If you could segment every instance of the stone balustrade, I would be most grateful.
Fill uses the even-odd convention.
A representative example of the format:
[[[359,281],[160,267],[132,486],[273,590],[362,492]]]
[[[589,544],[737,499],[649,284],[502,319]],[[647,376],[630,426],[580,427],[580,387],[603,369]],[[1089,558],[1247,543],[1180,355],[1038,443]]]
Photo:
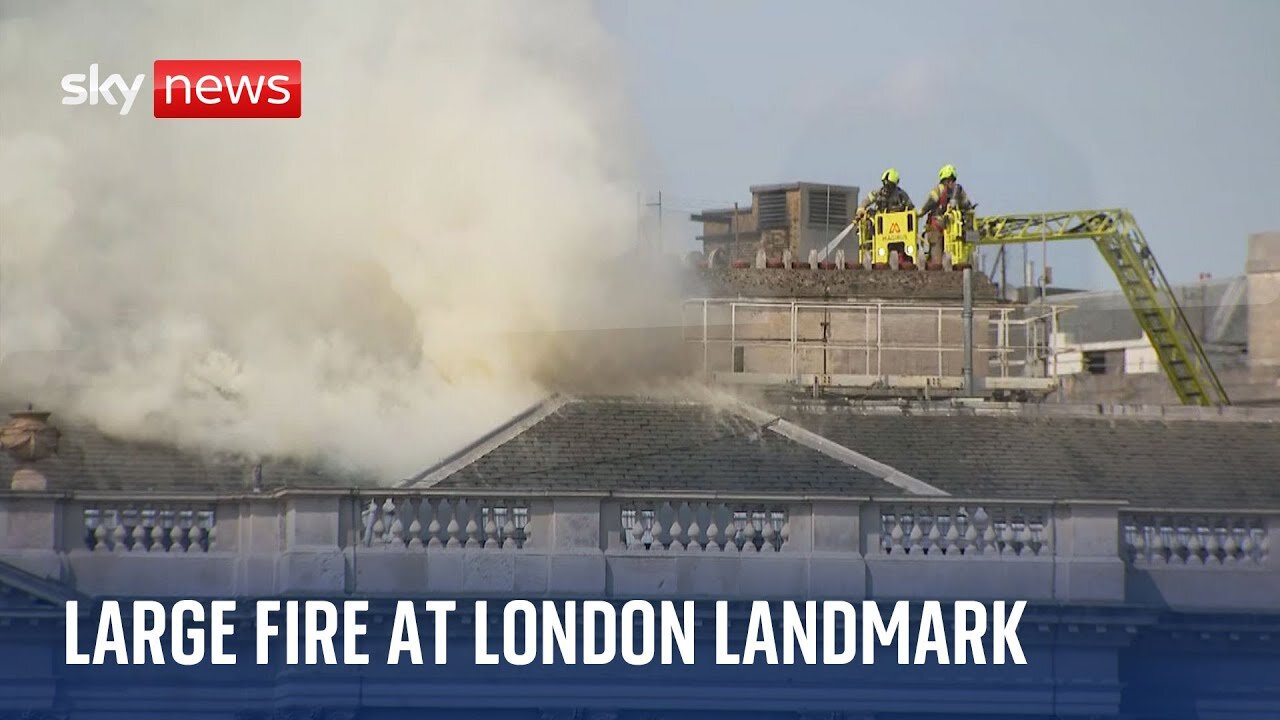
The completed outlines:
[[[954,503],[904,503],[900,505],[886,504],[882,509],[882,549],[889,555],[917,555],[987,557],[1010,559],[1041,557],[1052,553],[1053,520],[1047,511],[1048,504],[972,503],[968,504]]]
[[[81,514],[86,548],[93,551],[130,552],[207,552],[216,547],[216,512],[198,503],[143,503],[118,501],[85,506]]]
[[[1270,543],[1267,515],[1255,513],[1213,514],[1166,513],[1125,513],[1122,517],[1123,547],[1128,561],[1139,567],[1188,565],[1202,567],[1261,566],[1268,558]]]
[[[1280,512],[1194,512],[1131,508],[1117,501],[1036,502],[975,498],[736,497],[690,494],[480,496],[427,491],[289,490],[276,493],[134,497],[108,493],[0,492],[0,561],[61,580],[89,595],[140,593],[162,596],[269,595],[288,593],[518,597],[673,597],[743,599],[794,597],[863,599],[1022,599],[1045,603],[1096,603],[1195,610],[1280,610],[1280,567],[1269,551],[1280,526]]]
[[[452,548],[519,549],[528,538],[528,503],[522,500],[437,497],[426,497],[419,495],[375,495],[362,497],[360,544],[365,547],[393,550],[435,548]]]
[[[749,501],[718,501],[641,499],[629,501],[621,510],[622,539],[627,549],[636,551],[743,552],[780,552],[785,548],[789,535],[786,506],[782,503],[763,503]]]

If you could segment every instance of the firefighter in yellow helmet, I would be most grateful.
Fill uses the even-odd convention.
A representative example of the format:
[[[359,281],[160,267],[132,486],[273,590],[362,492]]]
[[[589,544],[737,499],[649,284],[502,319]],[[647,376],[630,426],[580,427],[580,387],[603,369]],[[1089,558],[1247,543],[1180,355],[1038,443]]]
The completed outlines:
[[[944,231],[945,213],[952,208],[957,208],[964,212],[972,210],[974,206],[964,189],[957,181],[955,166],[948,164],[939,169],[939,184],[931,190],[925,203],[919,210],[925,232],[925,238],[929,246],[928,263],[933,264],[942,264],[944,249]]]
[[[906,192],[900,186],[900,176],[897,170],[891,167],[881,174],[881,187],[876,191],[869,193],[859,205],[856,215],[856,219],[861,220],[869,214],[875,212],[898,212],[906,210],[913,210],[915,206]]]

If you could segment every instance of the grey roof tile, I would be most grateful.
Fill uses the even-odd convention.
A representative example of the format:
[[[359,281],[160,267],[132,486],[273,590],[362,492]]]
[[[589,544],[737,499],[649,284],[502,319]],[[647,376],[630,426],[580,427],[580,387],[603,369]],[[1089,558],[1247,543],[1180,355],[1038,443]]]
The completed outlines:
[[[82,424],[61,421],[56,415],[51,420],[62,433],[57,454],[33,465],[48,481],[50,490],[87,490],[153,492],[244,492],[252,489],[252,469],[257,460],[226,454],[218,454],[179,448],[169,444],[126,440],[114,437]],[[350,477],[342,477],[292,460],[263,458],[262,476],[264,489],[288,486],[325,487],[357,485],[359,481]],[[6,488],[18,465],[5,453],[0,452],[0,488]],[[0,423],[7,421],[7,416],[0,413]]]
[[[1146,507],[1175,508],[1280,508],[1280,423],[1252,421],[1206,421],[1132,417],[1096,417],[1045,415],[924,414],[869,412],[846,408],[822,412],[797,410],[786,417],[845,446],[896,467],[955,496],[1039,499],[1115,499]]]
[[[802,490],[812,493],[866,495],[895,489],[876,477],[768,430],[761,432],[754,422],[730,411],[700,404],[626,398],[573,400],[512,439],[434,485],[437,489],[553,491],[700,491],[720,493],[781,493]]]

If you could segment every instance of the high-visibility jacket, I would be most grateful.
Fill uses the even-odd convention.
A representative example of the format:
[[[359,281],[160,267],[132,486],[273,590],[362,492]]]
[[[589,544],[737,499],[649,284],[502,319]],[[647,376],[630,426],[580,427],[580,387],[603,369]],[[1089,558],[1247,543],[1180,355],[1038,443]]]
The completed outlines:
[[[883,186],[878,190],[868,194],[859,206],[859,210],[863,213],[873,210],[888,212],[895,212],[914,209],[914,205],[906,191],[899,186]]]
[[[966,212],[974,207],[963,187],[957,181],[949,191],[946,185],[940,183],[931,190],[926,201],[920,210],[921,215],[926,216],[928,225],[938,230],[942,230],[941,217],[948,209],[954,207]]]

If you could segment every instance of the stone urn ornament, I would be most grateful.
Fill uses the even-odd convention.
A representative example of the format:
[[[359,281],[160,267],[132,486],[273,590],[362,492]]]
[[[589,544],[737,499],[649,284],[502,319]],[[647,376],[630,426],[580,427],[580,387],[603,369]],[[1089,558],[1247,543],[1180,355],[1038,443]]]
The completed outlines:
[[[57,453],[61,432],[47,421],[52,413],[33,411],[29,405],[27,410],[9,414],[12,419],[0,428],[0,448],[9,454],[19,466],[11,481],[11,490],[40,491],[47,489],[47,479],[33,467],[35,463]]]

